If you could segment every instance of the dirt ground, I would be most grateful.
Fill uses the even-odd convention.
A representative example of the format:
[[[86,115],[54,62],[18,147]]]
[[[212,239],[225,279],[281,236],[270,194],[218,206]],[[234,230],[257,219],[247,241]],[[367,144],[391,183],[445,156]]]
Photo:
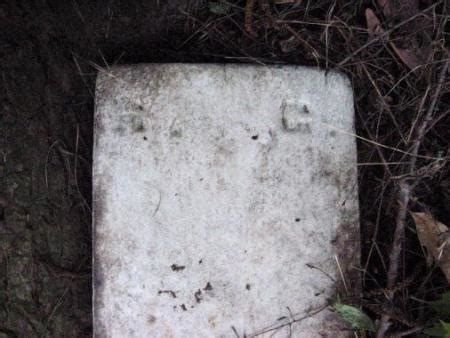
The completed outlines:
[[[0,337],[81,337],[91,335],[91,185],[93,98],[96,73],[114,64],[150,62],[249,62],[262,64],[291,63],[338,70],[348,74],[353,83],[357,116],[359,182],[361,211],[363,295],[350,295],[346,301],[362,307],[375,320],[388,313],[394,330],[413,330],[427,324],[431,315],[421,301],[436,300],[449,284],[436,264],[428,264],[420,245],[412,219],[407,215],[398,277],[386,292],[389,260],[399,206],[399,182],[406,182],[414,188],[406,207],[408,211],[428,211],[445,224],[450,224],[450,173],[447,165],[450,134],[450,87],[447,74],[439,87],[439,79],[448,51],[448,14],[450,8],[446,1],[394,1],[390,12],[380,6],[390,1],[284,1],[256,1],[253,9],[243,1],[214,2],[198,0],[181,1],[135,0],[64,1],[48,0],[23,1],[5,0],[0,5]],[[435,105],[416,157],[412,156],[417,128],[426,117],[426,108],[433,105],[433,99]],[[381,26],[367,27],[367,8],[372,9],[381,22]],[[405,169],[413,157],[418,159],[412,172]],[[392,299],[385,295],[395,293]]]

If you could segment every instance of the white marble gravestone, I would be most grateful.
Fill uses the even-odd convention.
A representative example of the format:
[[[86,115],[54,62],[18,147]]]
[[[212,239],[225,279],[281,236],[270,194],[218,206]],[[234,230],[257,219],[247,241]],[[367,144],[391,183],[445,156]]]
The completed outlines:
[[[98,76],[96,92],[94,165],[94,329],[96,337],[289,337],[336,337],[349,335],[344,324],[325,306],[338,288],[344,286],[351,292],[358,290],[358,279],[353,268],[358,264],[359,246],[354,117],[352,92],[349,82],[343,75],[295,66],[153,64],[111,68]]]

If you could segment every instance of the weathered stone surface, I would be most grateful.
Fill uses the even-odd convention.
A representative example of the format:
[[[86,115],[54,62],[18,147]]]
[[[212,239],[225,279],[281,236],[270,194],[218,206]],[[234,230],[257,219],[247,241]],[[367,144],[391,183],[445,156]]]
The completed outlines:
[[[98,337],[265,337],[286,337],[292,329],[292,337],[345,336],[341,330],[344,326],[332,312],[324,308],[342,280],[338,261],[348,289],[358,288],[352,266],[358,263],[359,246],[355,140],[352,136],[354,119],[352,90],[345,76],[296,66],[270,67],[239,65],[210,65],[154,64],[114,68],[108,73],[99,74],[97,85],[94,160],[94,326]],[[303,317],[307,317],[291,325],[284,324]]]

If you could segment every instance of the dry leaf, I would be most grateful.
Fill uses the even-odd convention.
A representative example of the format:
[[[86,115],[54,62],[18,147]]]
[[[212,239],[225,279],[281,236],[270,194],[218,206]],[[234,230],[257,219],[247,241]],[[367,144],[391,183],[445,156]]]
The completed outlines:
[[[378,0],[378,4],[383,10],[383,14],[388,20],[397,14],[405,19],[413,16],[417,14],[419,10],[419,4],[418,0],[400,0],[395,2],[391,0]],[[419,51],[415,50],[413,47],[408,45],[408,48],[401,48],[397,45],[391,42],[390,44],[394,51],[404,64],[408,66],[410,69],[414,69],[416,67],[421,63],[418,56]]]
[[[413,69],[420,64],[419,58],[418,58],[416,53],[411,49],[405,49],[397,47],[392,41],[388,42],[401,61],[411,69]],[[375,14],[371,8],[367,8],[365,12],[369,37],[373,38],[380,35],[385,33],[385,30],[383,28],[379,19]]]
[[[394,44],[390,43],[392,48],[398,56],[410,69],[414,69],[416,67],[421,63],[418,58],[416,54],[416,53],[409,49],[402,49],[398,47]]]
[[[395,53],[404,64],[413,70],[428,59],[430,52],[430,46],[431,40],[427,37],[427,33],[423,30],[417,29],[417,27],[428,27],[427,32],[430,26],[428,19],[421,18],[417,18],[409,24],[402,27],[405,37],[398,39],[396,43],[388,41]],[[399,20],[406,20],[418,14],[419,12],[419,0],[377,0],[378,4],[382,10],[385,18],[387,22],[391,22],[396,18]],[[378,35],[385,33],[380,23],[379,19],[371,9],[366,9],[366,16],[368,31],[371,38]],[[412,34],[405,34],[410,31]]]
[[[431,214],[424,212],[416,212],[411,214],[416,226],[418,237],[421,244],[426,250],[426,255],[427,263],[430,264],[434,261],[438,264],[450,283],[450,233],[448,227],[442,223],[438,222]]]
[[[384,33],[384,31],[381,25],[380,21],[371,8],[367,8],[365,12],[369,37],[372,38],[376,36]]]

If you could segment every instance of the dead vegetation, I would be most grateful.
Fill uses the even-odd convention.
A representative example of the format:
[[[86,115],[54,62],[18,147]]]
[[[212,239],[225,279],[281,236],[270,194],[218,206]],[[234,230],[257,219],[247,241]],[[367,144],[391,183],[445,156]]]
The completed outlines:
[[[357,123],[361,217],[363,295],[357,294],[342,301],[360,307],[376,321],[376,332],[361,335],[396,336],[420,336],[424,328],[436,322],[436,313],[428,304],[441,298],[447,286],[448,232],[441,225],[450,224],[450,175],[448,167],[450,128],[450,96],[448,40],[449,5],[447,1],[410,0],[346,1],[270,1],[266,0],[163,2],[137,1],[133,4],[111,1],[86,2],[76,1],[54,3],[43,0],[18,2],[10,1],[0,5],[1,84],[0,145],[0,336],[84,336],[90,333],[90,173],[94,79],[96,71],[117,63],[154,62],[252,62],[262,64],[295,63],[342,71],[350,77],[354,88]]]

